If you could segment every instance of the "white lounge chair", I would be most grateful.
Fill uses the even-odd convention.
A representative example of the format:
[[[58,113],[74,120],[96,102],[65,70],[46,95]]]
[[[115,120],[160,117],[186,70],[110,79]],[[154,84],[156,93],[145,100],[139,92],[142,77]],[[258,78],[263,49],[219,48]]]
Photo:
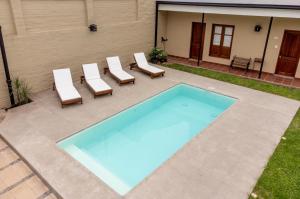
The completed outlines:
[[[108,84],[101,79],[97,63],[94,63],[90,64],[83,64],[82,67],[84,75],[84,78],[86,82],[89,89],[93,92],[94,96],[94,97],[107,94],[111,94],[111,96],[113,91],[112,89]]]
[[[164,76],[165,71],[161,69],[149,64],[146,58],[144,53],[135,53],[134,56],[134,58],[136,62],[136,67],[143,72],[151,76],[151,78],[157,77],[160,76]]]
[[[53,90],[54,88],[57,92],[61,102],[62,106],[70,104],[79,103],[79,101],[82,105],[82,98],[76,88],[74,87],[70,70],[69,68],[64,68],[66,69],[61,69],[53,70],[54,79]]]
[[[106,58],[110,74],[111,74],[114,79],[116,79],[119,84],[132,83],[134,84],[135,82],[135,78],[131,75],[127,73],[127,72],[123,70],[120,60],[118,56],[114,56],[116,57],[108,57]]]

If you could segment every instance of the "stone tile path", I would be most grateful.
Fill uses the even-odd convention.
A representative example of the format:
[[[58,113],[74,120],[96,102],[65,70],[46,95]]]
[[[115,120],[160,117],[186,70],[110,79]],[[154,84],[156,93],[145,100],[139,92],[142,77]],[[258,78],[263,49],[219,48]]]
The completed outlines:
[[[30,168],[20,157],[0,136],[0,199],[59,199],[53,192]]]

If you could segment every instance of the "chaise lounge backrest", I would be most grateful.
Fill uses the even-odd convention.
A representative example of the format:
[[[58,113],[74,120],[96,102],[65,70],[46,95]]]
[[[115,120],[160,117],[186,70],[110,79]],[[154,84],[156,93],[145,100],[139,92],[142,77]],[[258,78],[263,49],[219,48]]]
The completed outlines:
[[[143,67],[144,65],[144,67],[149,65],[149,64],[146,58],[144,53],[135,53],[134,56],[136,62],[139,67]]]
[[[118,56],[113,56],[115,57],[109,57],[105,58],[107,59],[107,64],[108,62],[109,69],[111,72],[114,71],[118,71],[123,70],[120,60]]]
[[[82,66],[84,74],[86,80],[99,79],[100,79],[100,75],[97,63],[92,63],[90,64],[83,64]]]
[[[73,83],[70,69],[68,68],[64,68],[66,69],[61,69],[53,70],[53,73],[55,82],[55,86],[58,87],[73,87]]]

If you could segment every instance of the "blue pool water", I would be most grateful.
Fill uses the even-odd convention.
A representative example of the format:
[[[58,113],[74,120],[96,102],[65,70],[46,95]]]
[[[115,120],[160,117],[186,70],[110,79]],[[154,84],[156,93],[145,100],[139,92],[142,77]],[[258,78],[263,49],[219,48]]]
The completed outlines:
[[[182,147],[211,123],[223,112],[235,102],[235,99],[184,84],[180,84],[172,88],[124,111],[60,142],[58,146],[64,150],[95,174],[113,189],[121,195],[124,195],[133,188],[179,150]]]

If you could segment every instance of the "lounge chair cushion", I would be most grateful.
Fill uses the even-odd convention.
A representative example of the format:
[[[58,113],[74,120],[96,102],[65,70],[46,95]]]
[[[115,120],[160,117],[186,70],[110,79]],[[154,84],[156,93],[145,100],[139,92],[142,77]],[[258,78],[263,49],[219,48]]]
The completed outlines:
[[[73,83],[71,73],[69,68],[64,68],[66,69],[61,69],[53,70],[54,80],[57,87],[60,86],[73,86]]]
[[[123,70],[120,60],[118,56],[114,56],[116,57],[110,57],[106,58],[107,60],[108,65],[110,73],[117,77],[122,81],[130,79],[134,79],[134,77]]]
[[[97,63],[94,63],[90,64],[83,64],[82,66],[84,74],[86,80],[96,79],[100,79],[100,74],[99,72]]]
[[[90,80],[86,80],[87,84],[96,92],[107,91],[107,90],[111,90],[111,87],[105,82],[101,79],[94,79]]]
[[[152,73],[160,73],[165,71],[161,69],[156,67],[149,64],[146,58],[144,53],[135,53],[134,56],[137,63],[138,67],[148,71]]]
[[[90,64],[83,64],[82,66],[86,82],[95,92],[99,92],[104,91],[111,90],[111,87],[105,82],[101,79],[97,63],[94,63]]]
[[[148,66],[144,65],[139,68],[141,68],[148,71],[152,73],[161,73],[165,71],[161,69],[153,66],[151,65],[146,65]]]
[[[110,71],[113,75],[117,77],[122,81],[128,80],[130,79],[134,79],[134,77],[126,72],[122,70],[112,70],[114,71]]]
[[[114,56],[116,57],[109,57],[105,58],[107,59],[107,61],[109,68],[110,71],[116,71],[114,70],[120,71],[118,70],[123,70],[120,60],[118,56]]]
[[[53,72],[55,84],[56,89],[62,101],[64,101],[81,98],[81,97],[76,88],[74,87],[70,70],[69,68],[65,68],[67,69],[63,69],[53,70]]]
[[[81,98],[81,97],[77,90],[74,86],[68,87],[70,86],[66,87],[59,86],[57,87],[56,88],[56,89],[62,101],[66,101],[76,99]]]

